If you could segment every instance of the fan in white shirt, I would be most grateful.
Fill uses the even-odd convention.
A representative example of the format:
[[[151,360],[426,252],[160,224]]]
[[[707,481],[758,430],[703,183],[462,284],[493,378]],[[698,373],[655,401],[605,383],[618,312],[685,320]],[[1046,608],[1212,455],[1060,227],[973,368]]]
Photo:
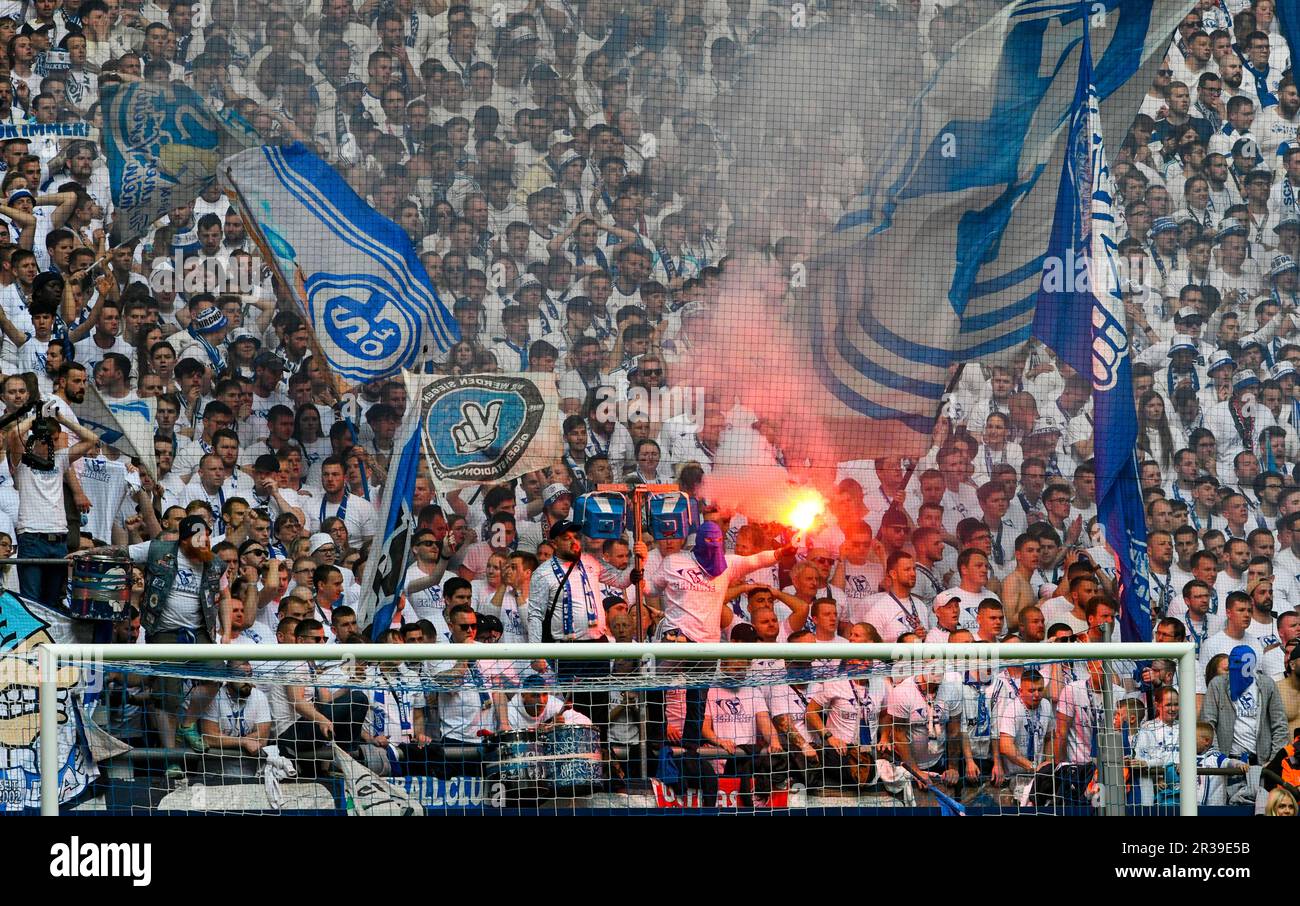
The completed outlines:
[[[933,625],[933,617],[926,603],[912,594],[916,581],[915,559],[910,555],[900,551],[890,555],[885,578],[886,590],[866,600],[865,612],[860,617],[851,607],[848,613],[851,622],[867,622],[876,628],[882,639],[892,641],[907,632],[914,632],[924,641],[929,627]]]

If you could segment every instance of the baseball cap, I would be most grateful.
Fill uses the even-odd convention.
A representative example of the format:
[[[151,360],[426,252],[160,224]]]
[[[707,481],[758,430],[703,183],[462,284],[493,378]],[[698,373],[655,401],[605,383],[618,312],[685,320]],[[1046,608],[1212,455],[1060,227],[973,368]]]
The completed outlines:
[[[179,541],[187,541],[191,539],[202,532],[209,531],[206,521],[200,516],[196,514],[192,514],[183,518],[180,522],[178,528]]]
[[[33,281],[32,288],[33,295],[43,290],[52,283],[57,283],[62,284],[64,280],[63,276],[55,271],[44,271],[36,276]]]
[[[891,505],[885,512],[882,517],[881,526],[896,526],[907,527],[909,523],[907,515],[896,506]]]
[[[544,491],[544,505],[549,506],[566,496],[572,497],[570,490],[562,484],[558,483],[554,483],[547,486]]]
[[[319,532],[310,536],[308,548],[309,553],[314,553],[321,548],[327,545],[333,545],[334,541],[330,534]]]
[[[280,468],[280,464],[278,459],[274,454],[265,453],[258,456],[255,460],[252,467],[252,471],[256,472],[273,473],[278,472]]]
[[[1203,320],[1201,313],[1195,306],[1184,306],[1175,312],[1175,322],[1194,318],[1199,320]]]
[[[574,162],[583,162],[584,158],[574,150],[571,149],[563,154],[557,166],[562,169],[570,164]]]
[[[522,24],[512,28],[508,33],[507,38],[508,44],[516,44],[525,42],[531,40],[539,40],[532,27],[526,24]]]
[[[579,527],[575,522],[567,520],[562,520],[555,523],[551,528],[548,535],[549,540],[554,540],[566,533],[571,532],[578,534],[582,533]]]
[[[276,353],[266,350],[261,352],[254,358],[253,363],[254,368],[263,367],[270,369],[283,371],[284,367],[284,361]]]

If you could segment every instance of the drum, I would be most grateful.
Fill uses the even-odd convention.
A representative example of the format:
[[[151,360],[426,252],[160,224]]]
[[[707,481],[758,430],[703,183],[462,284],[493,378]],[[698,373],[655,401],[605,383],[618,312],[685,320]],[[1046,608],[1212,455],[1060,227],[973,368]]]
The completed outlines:
[[[536,731],[531,729],[502,732],[495,736],[496,756],[492,766],[496,774],[503,780],[520,782],[529,781],[542,781],[547,779],[547,764],[542,758],[543,750]]]
[[[604,779],[604,766],[601,758],[599,733],[595,727],[588,725],[564,724],[555,727],[543,736],[543,749],[550,766],[551,779],[557,794],[570,793],[600,785]]]
[[[131,593],[132,564],[129,560],[104,556],[72,557],[73,571],[71,582],[71,610],[73,615],[85,619],[117,622],[128,619]]]

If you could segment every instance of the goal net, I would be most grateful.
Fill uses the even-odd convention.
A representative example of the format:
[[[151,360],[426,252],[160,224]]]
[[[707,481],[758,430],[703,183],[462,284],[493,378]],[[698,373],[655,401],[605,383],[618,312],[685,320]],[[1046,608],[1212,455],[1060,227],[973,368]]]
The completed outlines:
[[[1194,813],[1196,794],[1185,795],[1180,778],[1195,775],[1194,722],[1178,706],[1180,690],[1194,703],[1194,670],[1182,663],[1174,687],[1153,690],[1140,686],[1144,661],[1181,656],[1183,646],[1078,644],[940,645],[786,644],[743,645],[443,645],[45,646],[39,707],[25,719],[41,721],[41,801],[46,812],[415,814],[441,812],[815,811],[819,813],[1044,814]],[[154,709],[171,683],[184,696],[179,725],[193,721],[201,744],[161,738]],[[76,753],[43,741],[62,738],[70,721],[78,727],[72,745],[91,744],[82,761],[94,778],[75,802],[58,802]],[[57,684],[74,670],[97,695],[69,696]]]

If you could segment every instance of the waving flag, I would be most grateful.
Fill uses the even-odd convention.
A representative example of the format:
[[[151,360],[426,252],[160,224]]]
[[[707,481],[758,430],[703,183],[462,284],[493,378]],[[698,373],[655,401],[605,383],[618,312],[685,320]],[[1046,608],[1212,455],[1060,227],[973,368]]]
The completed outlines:
[[[107,86],[102,90],[104,151],[122,240],[147,233],[153,223],[176,207],[192,202],[215,178],[217,165],[223,158],[259,142],[258,136],[244,120],[232,111],[215,112],[208,108],[200,95],[182,83],[149,81]]]
[[[930,431],[951,363],[1004,360],[1029,337],[1043,264],[1043,225],[1049,222],[1064,153],[1063,132],[1073,108],[1072,58],[1081,51],[1080,20],[1095,16],[1099,45],[1104,43],[1095,81],[1108,131],[1123,136],[1179,21],[1191,4],[1177,0],[1108,0],[1074,3],[1017,0],[961,42],[916,99],[891,154],[883,155],[871,185],[837,224],[835,251],[817,263],[832,303],[813,308],[814,355],[823,384],[854,412],[874,418],[896,420],[922,435]]]
[[[1137,422],[1133,396],[1130,353],[1114,235],[1114,189],[1105,153],[1097,93],[1094,86],[1086,21],[1069,141],[1048,252],[1048,267],[1067,260],[1085,263],[1086,278],[1050,291],[1045,283],[1039,298],[1033,332],[1081,375],[1090,375],[1093,387],[1095,455],[1098,515],[1118,562],[1121,586],[1121,631],[1124,641],[1150,641],[1152,633],[1145,522],[1136,460]]]
[[[265,259],[275,267],[286,284],[293,288],[333,373],[351,381],[373,381],[421,367],[446,352],[460,338],[456,322],[439,298],[407,235],[397,224],[376,212],[327,164],[299,142],[287,147],[266,146],[237,154],[221,165],[222,174],[234,191],[238,204]]]
[[[372,637],[376,642],[390,625],[401,601],[411,544],[417,521],[412,502],[421,463],[421,406],[413,403],[409,407],[395,440],[393,464],[385,485],[380,516],[382,542],[372,550],[364,572],[357,614],[358,624],[364,627],[373,619]],[[418,401],[419,376],[403,374],[409,399]]]
[[[138,399],[127,402],[112,402],[105,400],[93,384],[87,383],[83,402],[72,406],[73,411],[82,424],[96,433],[104,444],[115,447],[125,455],[133,458],[153,477],[158,477],[153,445],[155,430],[156,402],[152,399]]]

